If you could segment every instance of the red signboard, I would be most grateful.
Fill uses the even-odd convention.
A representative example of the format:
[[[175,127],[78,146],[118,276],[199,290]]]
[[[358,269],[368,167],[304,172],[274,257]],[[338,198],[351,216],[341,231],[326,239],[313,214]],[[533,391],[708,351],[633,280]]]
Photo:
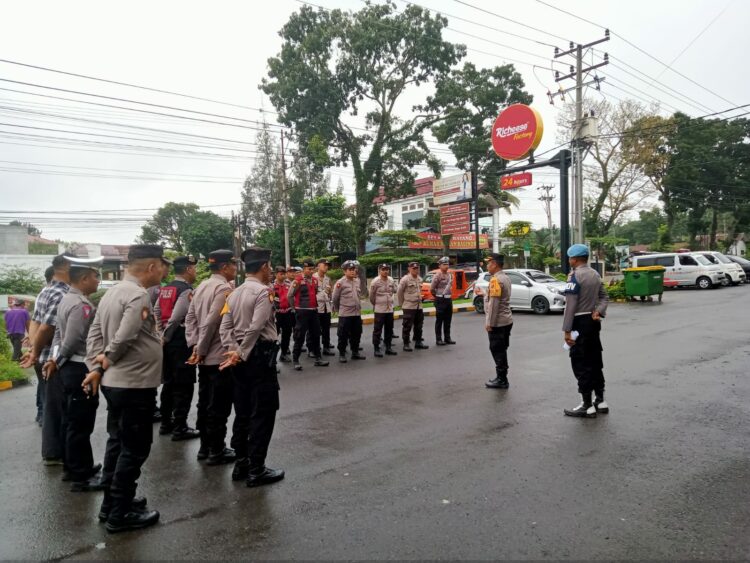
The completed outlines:
[[[440,251],[443,247],[441,234],[435,233],[419,233],[420,241],[409,243],[409,248],[416,249],[428,249]],[[475,234],[471,233],[467,234],[453,234],[450,243],[449,248],[453,250],[471,249],[475,249]],[[488,234],[480,234],[480,249],[489,249],[489,244]]]
[[[492,131],[492,144],[497,155],[506,160],[520,160],[528,156],[530,152],[539,146],[543,132],[543,124],[541,116],[537,111],[527,105],[519,104],[514,104],[503,110],[494,123]]]
[[[449,205],[445,205],[440,207],[440,213],[442,217],[459,214],[470,213],[470,203],[466,202],[468,203],[464,203]]]
[[[445,235],[450,234],[460,234],[469,233],[471,230],[471,224],[469,220],[459,223],[455,223],[448,225],[441,225],[441,234]]]
[[[467,214],[454,215],[445,217],[441,217],[440,221],[441,227],[463,223],[470,223],[470,214],[466,213]]]
[[[500,186],[502,190],[516,189],[522,187],[532,185],[532,173],[522,173],[520,174],[510,175],[502,177]]]

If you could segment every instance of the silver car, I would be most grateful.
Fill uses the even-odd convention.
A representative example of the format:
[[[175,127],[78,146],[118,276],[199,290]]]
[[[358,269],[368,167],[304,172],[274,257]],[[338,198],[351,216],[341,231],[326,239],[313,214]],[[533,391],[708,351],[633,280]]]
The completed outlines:
[[[565,305],[565,298],[562,294],[565,283],[539,270],[523,269],[509,269],[504,271],[510,279],[512,284],[510,304],[512,309],[523,310],[530,310],[538,314],[545,314],[551,311],[564,311]],[[469,289],[466,294],[466,298],[471,298],[478,313],[484,314],[484,296],[489,285],[490,273],[483,273],[477,281]]]

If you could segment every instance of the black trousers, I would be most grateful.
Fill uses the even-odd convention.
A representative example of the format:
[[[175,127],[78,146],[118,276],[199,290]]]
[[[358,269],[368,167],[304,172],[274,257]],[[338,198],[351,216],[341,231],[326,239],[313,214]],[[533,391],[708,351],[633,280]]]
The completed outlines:
[[[444,335],[445,340],[451,340],[451,326],[453,311],[453,302],[451,298],[435,297],[436,317],[435,332],[437,340],[442,340]]]
[[[11,343],[12,349],[12,361],[20,361],[22,354],[22,342],[25,334],[8,334],[8,337]]]
[[[294,330],[295,322],[295,318],[294,313],[290,312],[280,313],[282,312],[276,312],[276,320],[277,330],[281,337],[280,348],[282,354],[290,354],[290,344],[292,332]]]
[[[90,438],[94,428],[99,399],[98,395],[90,397],[84,392],[81,385],[88,372],[87,366],[83,363],[69,361],[65,363],[54,377],[60,377],[64,387],[65,401],[65,408],[63,416],[63,429],[65,437],[65,443],[64,456],[66,467],[74,480],[83,480],[89,475],[94,463]]]
[[[208,451],[207,411],[211,393],[210,382],[210,378],[206,370],[207,366],[199,366],[198,371],[198,398],[196,408],[197,413],[196,420],[196,429],[200,431],[200,449]]]
[[[121,388],[102,386],[101,389],[107,403],[108,414],[107,419],[107,431],[109,435],[107,442],[102,471],[102,483],[108,486],[107,499],[111,501],[110,518],[119,518],[129,511],[137,488],[137,481],[141,474],[141,468],[149,455],[153,438],[153,409],[156,393],[156,388]]]
[[[603,394],[605,386],[603,371],[602,345],[600,340],[601,322],[594,321],[590,315],[582,315],[574,317],[572,330],[578,331],[579,335],[569,353],[572,369],[578,383],[578,390],[580,394],[590,395],[592,390],[598,395]]]
[[[238,460],[247,459],[251,468],[259,468],[264,466],[275,424],[276,414],[279,408],[279,387],[275,365],[271,367],[251,355],[247,362],[240,363],[232,369],[235,391],[234,395],[235,415],[231,445],[237,455]]]
[[[379,348],[381,340],[381,336],[384,328],[384,341],[386,349],[390,349],[393,337],[394,315],[393,313],[375,313],[375,317],[372,340],[374,346]]]
[[[231,413],[233,398],[233,379],[229,370],[219,371],[219,365],[200,365],[200,371],[208,380],[208,385],[205,428],[206,438],[204,444],[208,447],[209,453],[219,453],[224,449],[227,430],[227,421]]]
[[[61,458],[64,462],[65,440],[65,431],[63,425],[63,421],[66,401],[64,385],[58,372],[45,382],[45,396],[42,435],[42,458]]]
[[[194,393],[196,378],[196,367],[185,363],[191,355],[191,350],[186,346],[175,345],[171,346],[167,344],[163,351],[164,362],[162,382],[163,383],[160,396],[160,410],[162,414],[162,425],[169,425],[171,421],[175,430],[184,430],[187,426],[187,420]]]
[[[37,380],[36,398],[37,416],[41,422],[43,420],[43,415],[46,398],[46,381],[43,376],[41,363],[34,363],[34,369],[36,374]]]
[[[331,348],[330,328],[331,326],[331,312],[323,313],[318,312],[318,315],[322,345],[326,349]]]
[[[296,323],[294,333],[294,344],[293,357],[295,360],[299,358],[304,343],[309,332],[310,335],[308,342],[308,349],[317,357],[321,357],[320,342],[320,328],[317,310],[303,309],[297,309],[295,313],[296,317]]]
[[[337,333],[338,339],[338,350],[340,355],[346,355],[347,344],[354,355],[359,353],[359,346],[361,339],[363,325],[361,316],[348,316],[346,317],[339,317]]]
[[[495,364],[496,376],[502,378],[506,378],[509,369],[507,351],[509,344],[510,336],[513,325],[512,323],[508,325],[500,327],[492,327],[491,332],[488,333],[489,341],[489,347]]]
[[[410,336],[412,328],[413,327],[414,342],[421,342],[423,339],[423,334],[424,312],[422,309],[403,309],[402,326],[402,337],[405,345],[410,344]]]

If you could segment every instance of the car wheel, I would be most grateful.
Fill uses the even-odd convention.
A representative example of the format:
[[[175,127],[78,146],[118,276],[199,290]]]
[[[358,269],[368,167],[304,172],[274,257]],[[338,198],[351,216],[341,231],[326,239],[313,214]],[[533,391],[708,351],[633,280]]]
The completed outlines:
[[[544,314],[548,313],[550,308],[549,303],[546,298],[540,296],[536,296],[532,301],[531,306],[534,313],[539,314]]]
[[[710,279],[707,277],[700,277],[696,282],[697,287],[701,289],[709,289],[712,287],[712,283]]]
[[[731,276],[725,274],[725,276],[721,283],[722,286],[726,287],[730,285],[733,285],[732,281]]]
[[[480,296],[476,296],[473,302],[475,309],[475,311],[479,314],[484,314],[484,304],[483,300]]]

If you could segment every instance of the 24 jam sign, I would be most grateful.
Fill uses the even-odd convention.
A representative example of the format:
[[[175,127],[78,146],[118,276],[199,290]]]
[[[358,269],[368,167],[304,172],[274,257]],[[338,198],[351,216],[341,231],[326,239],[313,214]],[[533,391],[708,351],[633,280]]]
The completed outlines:
[[[522,173],[502,177],[500,186],[502,190],[506,190],[515,189],[532,185],[532,173]]]
[[[529,106],[521,104],[514,104],[503,110],[494,123],[492,131],[492,145],[497,155],[506,160],[520,160],[526,158],[530,152],[537,148],[541,141],[543,133],[543,123],[540,114]]]

